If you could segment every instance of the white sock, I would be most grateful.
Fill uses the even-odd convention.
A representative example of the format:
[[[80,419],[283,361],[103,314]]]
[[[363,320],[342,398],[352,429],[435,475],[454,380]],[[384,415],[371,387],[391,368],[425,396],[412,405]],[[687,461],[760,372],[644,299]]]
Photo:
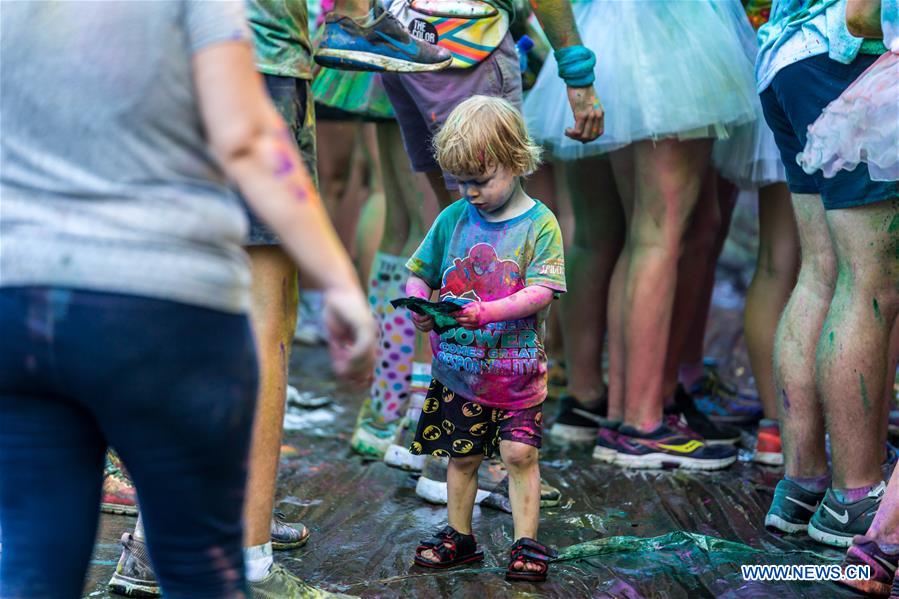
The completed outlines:
[[[251,582],[258,582],[264,579],[268,575],[273,564],[272,547],[271,541],[262,545],[243,548],[247,580]]]

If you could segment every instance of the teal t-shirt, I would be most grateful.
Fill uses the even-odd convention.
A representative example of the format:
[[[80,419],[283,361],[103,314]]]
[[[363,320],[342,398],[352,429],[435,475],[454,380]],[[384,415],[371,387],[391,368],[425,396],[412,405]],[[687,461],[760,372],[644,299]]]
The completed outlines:
[[[566,290],[564,260],[561,231],[553,213],[539,201],[524,214],[502,222],[487,222],[476,209],[463,198],[441,212],[420,246],[405,266],[439,293],[440,300],[453,300],[461,303],[502,299],[530,285],[540,285],[560,293]],[[458,395],[489,407],[505,409],[522,409],[541,404],[546,398],[546,355],[544,350],[545,320],[548,308],[524,319],[494,323],[477,330],[456,327],[430,336],[433,353],[432,376]]]
[[[312,79],[312,46],[309,34],[308,14],[306,0],[246,0],[247,17],[254,35],[254,44],[257,70],[265,74],[303,79]]]

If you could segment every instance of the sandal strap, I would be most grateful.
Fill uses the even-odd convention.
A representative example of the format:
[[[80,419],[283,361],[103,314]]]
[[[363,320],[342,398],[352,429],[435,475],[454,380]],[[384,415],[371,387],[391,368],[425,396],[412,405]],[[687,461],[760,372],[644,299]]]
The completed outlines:
[[[518,539],[512,549],[513,552],[517,550],[527,550],[528,553],[539,554],[543,560],[550,560],[558,557],[558,554],[555,550],[540,543],[534,539],[523,537]]]
[[[421,541],[416,551],[420,553],[426,550],[433,550],[439,557],[442,562],[453,560],[460,554],[466,555],[475,552],[477,544],[473,535],[464,535],[448,525],[435,534],[432,538]],[[448,543],[451,547],[446,547]]]

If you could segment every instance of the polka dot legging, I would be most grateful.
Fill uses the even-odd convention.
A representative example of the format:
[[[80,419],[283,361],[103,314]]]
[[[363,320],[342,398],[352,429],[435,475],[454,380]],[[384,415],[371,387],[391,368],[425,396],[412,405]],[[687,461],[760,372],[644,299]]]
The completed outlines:
[[[399,419],[405,411],[408,400],[415,343],[415,328],[405,308],[397,309],[390,305],[390,301],[405,296],[405,285],[408,275],[405,266],[406,258],[378,252],[374,258],[369,285],[369,301],[378,324],[380,337],[371,393],[371,406],[376,421],[383,423],[391,422]]]

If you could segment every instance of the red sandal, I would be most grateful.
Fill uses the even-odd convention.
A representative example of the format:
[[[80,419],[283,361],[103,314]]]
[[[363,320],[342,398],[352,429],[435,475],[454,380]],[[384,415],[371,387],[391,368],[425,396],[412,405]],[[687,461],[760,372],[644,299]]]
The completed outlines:
[[[548,571],[549,561],[559,556],[556,551],[547,547],[533,539],[523,537],[514,544],[510,552],[510,558],[505,579],[512,581],[517,580],[535,582],[542,582],[546,580]],[[536,570],[529,570],[525,568],[530,564],[536,564],[541,567]],[[512,567],[516,562],[522,562],[524,569],[516,569]]]
[[[430,539],[422,541],[417,548],[414,560],[416,565],[423,567],[437,569],[443,569],[483,560],[484,556],[482,551],[478,551],[474,535],[464,535],[447,525]],[[421,556],[426,550],[430,550],[438,555],[440,561],[432,561]]]

